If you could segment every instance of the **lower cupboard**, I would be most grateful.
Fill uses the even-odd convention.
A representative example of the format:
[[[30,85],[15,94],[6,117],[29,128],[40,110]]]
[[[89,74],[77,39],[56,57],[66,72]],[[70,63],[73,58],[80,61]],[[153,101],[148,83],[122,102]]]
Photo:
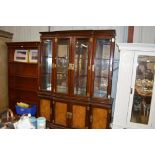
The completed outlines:
[[[40,99],[40,116],[44,116],[50,123],[53,128],[65,128],[82,129],[86,129],[90,128],[95,129],[104,129],[109,128],[110,115],[111,111],[109,108],[106,108],[102,106],[97,105],[93,105],[84,103],[72,103],[63,101],[53,100],[52,101],[47,99]]]
[[[47,121],[50,121],[51,119],[52,110],[51,107],[51,101],[46,99],[41,99],[40,102],[40,108],[39,106],[40,112],[40,116],[45,117]]]

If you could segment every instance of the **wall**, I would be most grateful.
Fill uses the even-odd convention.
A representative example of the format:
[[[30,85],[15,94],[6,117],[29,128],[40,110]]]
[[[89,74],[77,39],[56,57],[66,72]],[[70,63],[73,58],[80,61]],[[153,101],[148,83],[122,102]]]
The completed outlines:
[[[13,33],[13,37],[12,41],[14,42],[25,41],[38,41],[40,40],[40,36],[39,32],[46,31],[48,31],[48,27],[46,26],[5,26],[7,27],[3,26],[0,26],[0,29],[6,31],[11,32],[9,33]]]
[[[39,32],[49,31],[49,27],[47,26],[0,26],[0,29],[6,31],[10,32],[14,34],[13,36],[13,40],[14,42],[17,41],[38,41],[40,40],[40,36]],[[68,30],[98,30],[111,29],[115,29],[116,31],[116,42],[126,42],[127,40],[127,26],[50,26],[50,32],[51,31]]]
[[[134,29],[134,37],[133,42],[138,43],[151,43],[155,44],[155,26],[135,26]]]

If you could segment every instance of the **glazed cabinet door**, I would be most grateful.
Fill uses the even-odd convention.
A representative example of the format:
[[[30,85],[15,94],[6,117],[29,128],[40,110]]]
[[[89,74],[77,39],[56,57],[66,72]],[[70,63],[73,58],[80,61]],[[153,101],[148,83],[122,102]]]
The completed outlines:
[[[74,44],[72,60],[73,65],[74,69],[72,72],[72,76],[71,78],[73,83],[72,84],[73,86],[72,95],[78,96],[82,96],[82,97],[91,95],[90,94],[90,87],[89,89],[90,84],[89,81],[90,83],[88,76],[90,77],[90,67],[91,59],[90,61],[91,53],[91,39],[89,38],[74,38]]]
[[[93,63],[92,67],[93,77],[93,84],[92,89],[93,91],[92,96],[95,97],[99,98],[100,97],[104,98],[109,97],[107,96],[111,94],[111,83],[112,65],[113,51],[111,39],[97,38],[94,43],[95,50],[93,56]]]
[[[88,118],[89,107],[87,105],[79,104],[72,104],[71,107],[71,117],[72,115],[71,120],[71,128],[83,129],[88,128],[89,125]]]
[[[90,125],[92,129],[104,129],[109,128],[109,115],[110,111],[107,109],[95,106],[94,105],[91,109],[90,121]]]
[[[129,104],[128,121],[128,125],[129,127],[138,128],[150,128],[152,125],[154,121],[154,117],[155,107],[155,94],[154,96],[155,90],[155,84],[154,80],[155,76],[155,56],[154,52],[136,52],[135,55],[134,60],[133,71],[131,89],[130,100]]]
[[[70,49],[70,38],[59,38],[55,39],[56,41],[56,59],[55,57],[56,61],[56,74],[55,87],[56,93],[67,94],[69,93],[69,87],[68,89],[69,83],[69,69],[68,71],[69,65]]]
[[[53,49],[53,41],[51,40],[43,40],[42,43],[40,55],[40,80],[39,78],[40,84],[40,90],[47,91],[52,91],[52,60],[53,56],[52,58],[53,52],[52,53]]]

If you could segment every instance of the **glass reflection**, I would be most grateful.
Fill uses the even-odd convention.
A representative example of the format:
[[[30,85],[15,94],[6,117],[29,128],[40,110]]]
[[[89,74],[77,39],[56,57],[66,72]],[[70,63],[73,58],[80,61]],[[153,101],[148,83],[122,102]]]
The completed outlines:
[[[74,94],[76,95],[85,96],[86,94],[87,77],[87,73],[88,59],[88,53],[89,39],[77,39],[76,42],[76,44],[74,56]]]
[[[135,85],[135,90],[133,99],[133,103],[131,115],[131,119],[130,121],[135,123],[148,124],[149,117],[150,113],[150,108],[151,104],[152,94],[154,79],[154,73],[155,57],[151,56],[139,56],[137,60],[136,78]]]
[[[45,40],[43,43],[43,51],[42,55],[43,53],[42,60],[42,71],[41,75],[42,73],[41,78],[42,76],[41,81],[41,89],[49,91],[51,91],[51,87],[52,87],[51,83],[52,77],[52,41],[50,40]]]
[[[60,93],[67,93],[68,91],[68,72],[69,56],[69,39],[58,39],[57,50],[57,59],[56,63],[57,69],[56,67],[57,81],[57,89],[56,91]]]
[[[110,40],[108,39],[97,39],[96,44],[96,50],[94,62],[95,69],[94,72],[94,94],[92,94],[96,97],[106,97],[107,95],[108,79],[109,68],[110,54]]]

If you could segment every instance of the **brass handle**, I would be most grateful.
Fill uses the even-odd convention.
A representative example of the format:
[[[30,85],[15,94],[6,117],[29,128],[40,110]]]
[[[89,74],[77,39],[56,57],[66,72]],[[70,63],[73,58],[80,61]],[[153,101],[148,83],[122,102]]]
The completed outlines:
[[[94,72],[94,65],[92,65],[92,72]]]
[[[88,107],[87,105],[87,111],[91,110],[90,109],[89,105]]]
[[[74,64],[71,64],[70,62],[69,67],[68,69],[73,70],[74,70]]]
[[[52,67],[53,69],[56,68],[56,64],[54,63],[52,63]]]
[[[67,112],[67,117],[68,119],[72,119],[72,113],[71,112]]]

